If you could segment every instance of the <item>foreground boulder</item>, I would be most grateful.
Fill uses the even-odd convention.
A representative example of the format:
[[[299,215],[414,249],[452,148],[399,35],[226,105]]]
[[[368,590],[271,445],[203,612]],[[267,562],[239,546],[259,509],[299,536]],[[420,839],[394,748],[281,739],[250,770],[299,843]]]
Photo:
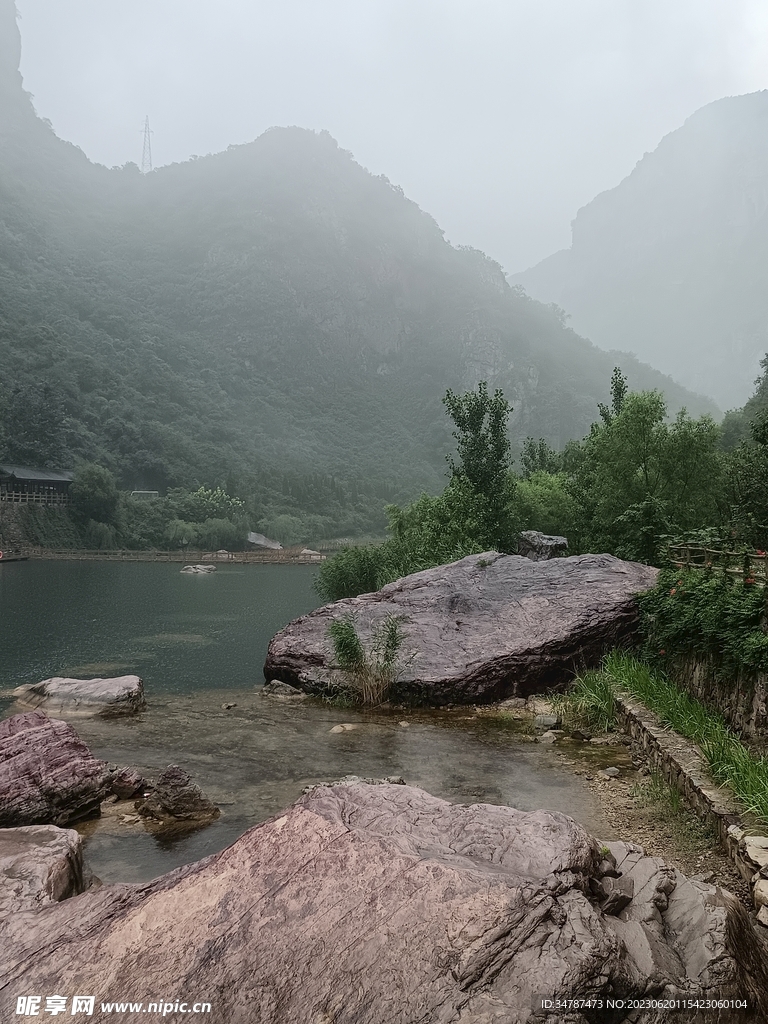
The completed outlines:
[[[327,605],[290,623],[270,641],[264,672],[267,679],[278,679],[311,692],[334,690],[344,679],[334,667],[327,631],[331,620],[352,612],[364,637],[387,615],[403,616],[406,640],[402,670],[395,688],[395,697],[435,704],[485,702],[516,696],[526,696],[552,686],[565,685],[576,668],[597,663],[606,650],[633,633],[639,616],[635,595],[653,586],[659,570],[604,554],[575,556],[536,562],[524,557],[490,552],[402,578],[373,593]]]
[[[110,886],[51,907],[43,914],[18,914],[0,921],[0,1009],[11,1019],[18,996],[28,992],[85,993],[95,996],[95,1021],[113,1019],[98,1006],[114,999],[139,1002],[205,999],[212,1003],[210,1019],[235,1024],[322,1024],[408,1024],[412,1022],[506,1024],[549,1020],[577,1024],[598,1020],[669,1021],[669,1010],[630,1017],[628,1011],[600,1017],[574,1009],[551,1016],[540,1011],[540,997],[661,997],[691,991],[702,997],[749,997],[754,1008],[768,989],[762,947],[743,908],[718,887],[693,882],[636,848],[614,843],[612,858],[572,818],[550,811],[524,813],[504,806],[454,806],[408,786],[351,784],[313,788],[282,815],[250,830],[226,851],[145,884]],[[120,1020],[143,1022],[146,1010],[126,1010]],[[673,1017],[682,1024],[695,1018],[682,1011]],[[623,887],[612,885],[620,869]],[[744,1012],[738,1020],[762,1019]]]
[[[147,829],[160,831],[196,829],[208,824],[219,816],[220,811],[202,792],[200,788],[192,781],[188,772],[179,766],[170,764],[160,775],[147,797],[136,801],[135,809],[144,818]]]
[[[40,824],[64,825],[99,814],[100,804],[108,792],[110,773],[106,764],[92,756],[89,749],[69,724],[50,718],[40,710],[17,715],[0,722],[0,827]]]
[[[0,829],[0,918],[24,910],[35,910],[83,892],[85,888],[83,864],[82,839],[76,831],[44,825]]]
[[[96,716],[108,717],[136,713],[146,708],[143,680],[134,674],[118,677],[84,680],[62,677],[54,677],[35,684],[29,684],[16,688],[13,692],[20,704],[30,707],[43,709],[53,715]]]

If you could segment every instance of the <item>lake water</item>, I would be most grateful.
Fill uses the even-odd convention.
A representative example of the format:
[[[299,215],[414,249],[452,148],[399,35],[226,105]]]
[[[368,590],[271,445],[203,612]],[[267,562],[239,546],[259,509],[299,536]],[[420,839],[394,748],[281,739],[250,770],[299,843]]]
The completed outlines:
[[[131,804],[108,809],[99,821],[81,824],[89,865],[105,881],[141,881],[224,848],[254,824],[280,811],[299,796],[305,786],[352,774],[368,777],[398,775],[438,796],[454,801],[510,804],[525,810],[545,807],[570,813],[604,838],[611,838],[592,795],[546,746],[520,742],[514,733],[468,709],[366,712],[333,708],[315,701],[283,702],[261,696],[262,670],[269,638],[285,623],[319,603],[311,588],[315,567],[280,565],[221,566],[211,575],[181,575],[178,564],[32,561],[1,566],[0,578],[0,717],[15,711],[9,689],[54,675],[94,676],[137,672],[145,681],[149,709],[137,717],[113,720],[79,719],[72,723],[96,756],[113,763],[135,765],[150,778],[170,763],[181,764],[222,810],[221,818],[204,830],[169,842],[150,836],[140,824],[122,821]],[[331,733],[333,725],[344,722],[358,726],[353,732]]]

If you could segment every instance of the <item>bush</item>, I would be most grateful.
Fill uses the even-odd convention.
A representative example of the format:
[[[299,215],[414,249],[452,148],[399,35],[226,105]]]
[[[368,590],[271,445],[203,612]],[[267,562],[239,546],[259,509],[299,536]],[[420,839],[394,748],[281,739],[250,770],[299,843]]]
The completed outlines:
[[[327,629],[337,666],[345,673],[348,693],[359,703],[376,706],[386,701],[400,670],[399,655],[406,636],[402,627],[403,617],[389,615],[373,628],[368,650],[360,638],[356,622],[352,615],[348,614],[332,621]]]
[[[94,463],[83,463],[76,471],[70,489],[75,516],[85,525],[92,520],[98,523],[111,524],[115,522],[119,500],[119,494],[114,477],[109,470]]]
[[[734,675],[741,671],[755,672],[768,671],[768,636],[763,627],[766,610],[766,592],[763,587],[736,579],[716,568],[691,570],[669,568],[660,571],[656,587],[638,598],[642,614],[641,627],[645,637],[644,653],[650,661],[661,664],[668,663],[677,656],[694,655],[704,659],[712,658],[724,673]]]

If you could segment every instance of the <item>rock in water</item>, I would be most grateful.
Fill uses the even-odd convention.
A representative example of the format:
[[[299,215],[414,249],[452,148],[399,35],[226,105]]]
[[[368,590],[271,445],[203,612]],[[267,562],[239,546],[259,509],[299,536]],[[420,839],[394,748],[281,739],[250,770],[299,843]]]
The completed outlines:
[[[536,1010],[538,997],[662,997],[682,992],[710,996],[766,996],[765,952],[742,907],[718,887],[690,882],[660,861],[624,844],[614,844],[614,862],[572,818],[551,811],[521,812],[505,806],[455,806],[409,786],[349,784],[315,787],[283,814],[250,830],[226,851],[145,884],[110,886],[49,908],[45,914],[13,914],[0,922],[0,1009],[12,1020],[17,996],[28,992],[87,993],[101,1000],[135,1001],[205,999],[212,1003],[211,1020],[237,1024],[315,1024],[332,1021],[342,1024],[522,1024],[551,1018]],[[558,1023],[583,1024],[595,1017],[575,1010],[556,1014]],[[602,887],[602,879],[617,874],[616,865],[632,883]],[[147,1013],[127,1011],[120,1020],[142,1022]],[[669,1010],[640,1019],[667,1024]],[[680,1011],[673,1019],[688,1024],[694,1016]]]
[[[13,691],[20,704],[36,708],[41,708],[50,713],[71,716],[98,716],[106,717],[137,713],[146,707],[143,682],[136,674],[105,679],[97,678],[86,680],[61,677],[54,677],[35,684],[21,686]]]
[[[161,773],[147,798],[136,801],[135,807],[139,814],[146,819],[149,827],[153,825],[159,830],[193,828],[201,827],[209,823],[219,816],[220,811],[212,802],[205,797],[199,787],[191,781],[189,773],[177,765],[170,765]]]
[[[519,535],[518,554],[535,561],[541,561],[564,555],[568,547],[568,542],[566,537],[546,535],[540,532],[531,530],[532,531],[524,531]]]
[[[53,902],[57,902],[84,891],[82,838],[73,830],[43,825],[0,829],[0,918],[24,910],[34,910]]]
[[[406,636],[404,666],[394,690],[394,698],[435,704],[487,702],[513,696],[523,696],[569,682],[574,668],[597,663],[606,650],[632,633],[639,619],[635,595],[653,586],[659,570],[606,555],[585,555],[535,562],[523,557],[490,552],[403,578],[374,593],[329,604],[290,623],[271,640],[264,670],[266,678],[279,679],[314,693],[338,687],[341,676],[334,667],[327,631],[331,620],[353,612],[364,635],[387,615],[403,616]]]
[[[129,799],[148,786],[138,769],[126,766],[117,769],[111,776],[109,786],[110,792],[120,800]]]
[[[108,792],[110,774],[106,763],[95,759],[72,727],[63,721],[51,719],[41,710],[16,715],[0,722],[0,827],[40,824],[53,824],[61,826],[98,814],[101,802]]]

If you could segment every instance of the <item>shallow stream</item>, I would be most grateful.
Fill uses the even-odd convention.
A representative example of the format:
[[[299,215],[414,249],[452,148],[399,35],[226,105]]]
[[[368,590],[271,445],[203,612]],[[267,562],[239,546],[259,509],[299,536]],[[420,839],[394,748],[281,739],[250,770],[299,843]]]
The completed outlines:
[[[223,812],[219,821],[196,833],[169,841],[152,837],[139,823],[123,821],[130,804],[82,826],[90,868],[104,881],[141,881],[224,848],[248,828],[295,801],[305,786],[351,774],[370,777],[395,775],[451,801],[509,804],[525,810],[543,807],[570,813],[603,839],[612,837],[593,794],[546,746],[523,742],[515,731],[469,709],[365,712],[335,708],[313,701],[282,701],[261,696],[262,668],[269,639],[280,626],[319,603],[311,588],[314,567],[278,565],[221,567],[212,575],[183,575],[174,564],[29,561],[0,568],[0,717],[14,712],[10,688],[54,675],[87,676],[138,673],[144,679],[149,709],[133,719],[78,719],[72,723],[95,755],[113,763],[135,765],[150,777],[170,763],[181,764]],[[332,733],[334,724],[356,725],[354,730]]]

